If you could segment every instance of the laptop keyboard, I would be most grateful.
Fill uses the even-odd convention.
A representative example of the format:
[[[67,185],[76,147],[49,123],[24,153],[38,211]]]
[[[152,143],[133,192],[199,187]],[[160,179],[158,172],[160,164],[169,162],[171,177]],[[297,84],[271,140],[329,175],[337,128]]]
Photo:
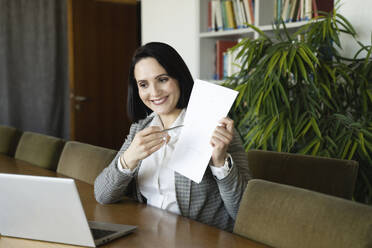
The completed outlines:
[[[90,229],[94,239],[99,239],[108,235],[115,233],[115,231],[106,230],[98,229],[90,228],[92,229]]]

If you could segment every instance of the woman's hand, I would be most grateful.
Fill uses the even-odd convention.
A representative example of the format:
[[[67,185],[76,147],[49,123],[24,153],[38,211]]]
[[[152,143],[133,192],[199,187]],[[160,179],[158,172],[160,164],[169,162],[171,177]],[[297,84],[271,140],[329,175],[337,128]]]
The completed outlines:
[[[161,128],[156,126],[152,126],[144,129],[137,133],[134,138],[128,149],[122,154],[120,159],[124,162],[127,167],[132,170],[136,167],[139,161],[149,156],[156,151],[160,149],[162,145],[169,141],[170,136],[165,132],[160,132]]]
[[[228,147],[231,142],[233,138],[234,132],[234,121],[227,117],[226,117],[222,119],[221,119],[213,134],[210,142],[213,148],[212,157],[212,161],[214,166],[218,167],[222,167],[224,165]]]

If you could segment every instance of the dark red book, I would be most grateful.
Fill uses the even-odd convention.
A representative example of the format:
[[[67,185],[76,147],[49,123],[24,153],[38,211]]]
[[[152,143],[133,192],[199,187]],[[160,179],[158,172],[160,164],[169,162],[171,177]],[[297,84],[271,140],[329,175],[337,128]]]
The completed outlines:
[[[334,5],[334,1],[332,0],[316,0],[316,3],[319,11],[330,12],[333,10]]]
[[[224,55],[223,57],[224,52],[226,52],[228,48],[230,48],[236,45],[238,41],[234,40],[217,40],[216,45],[216,80],[221,80],[223,79],[223,75],[224,67],[223,69],[224,61]]]
[[[253,26],[255,23],[254,11],[254,7],[253,0],[249,0],[248,2],[249,4],[249,9],[251,18],[251,22]]]
[[[212,15],[212,1],[209,1],[208,4],[208,28],[207,26],[208,31],[212,31],[214,27],[212,27],[212,18],[215,18]]]
[[[313,13],[313,17],[318,17],[318,10],[316,0],[312,0]]]

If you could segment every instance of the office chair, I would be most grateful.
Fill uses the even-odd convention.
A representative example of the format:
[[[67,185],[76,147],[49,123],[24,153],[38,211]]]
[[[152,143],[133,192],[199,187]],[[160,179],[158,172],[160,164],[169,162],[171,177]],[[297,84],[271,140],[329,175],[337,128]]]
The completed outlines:
[[[347,199],[351,199],[354,191],[355,183],[358,171],[358,161],[335,159],[317,156],[294,154],[289,153],[258,150],[248,150],[248,164],[253,178],[261,179],[278,183],[290,185],[315,191]]]
[[[77,179],[81,180],[90,184],[94,184],[95,179],[102,170],[113,160],[117,153],[117,151],[101,147],[74,141],[68,141],[64,148],[57,168],[57,172],[68,176]]]
[[[271,182],[258,179],[252,179],[248,184],[241,201],[234,228],[234,233],[275,248],[327,248],[331,247],[344,248],[365,248],[372,247],[372,206],[364,205],[348,200],[300,188]]]
[[[13,157],[20,138],[22,134],[22,131],[21,131],[16,128],[8,126],[0,125],[0,153],[9,156]]]
[[[18,159],[23,160],[46,169],[55,171],[57,166],[60,155],[64,145],[64,140],[60,138],[32,132],[24,132],[21,137],[15,153],[15,158]]]

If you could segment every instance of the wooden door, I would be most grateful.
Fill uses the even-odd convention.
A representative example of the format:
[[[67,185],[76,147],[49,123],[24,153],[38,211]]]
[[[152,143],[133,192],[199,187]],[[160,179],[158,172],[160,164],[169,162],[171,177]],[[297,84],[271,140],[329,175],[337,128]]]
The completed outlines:
[[[138,17],[138,7],[135,0],[133,4],[127,4],[90,0],[68,0],[69,55],[70,83],[70,123],[71,139],[108,148],[119,149],[128,132],[130,124],[126,111],[127,91],[127,81],[130,62],[135,49],[139,46]]]

